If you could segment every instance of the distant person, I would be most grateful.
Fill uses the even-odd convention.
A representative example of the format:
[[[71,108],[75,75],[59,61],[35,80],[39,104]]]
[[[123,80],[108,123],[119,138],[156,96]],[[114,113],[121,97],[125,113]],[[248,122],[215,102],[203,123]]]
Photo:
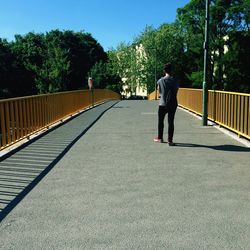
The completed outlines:
[[[177,94],[179,86],[178,80],[172,75],[172,65],[168,62],[164,67],[165,76],[159,79],[157,83],[160,96],[159,106],[158,111],[158,137],[154,138],[155,143],[156,142],[163,142],[163,141],[164,119],[166,114],[168,114],[168,140],[169,146],[174,146],[173,140],[174,130],[174,119],[176,111],[178,105],[177,98]]]

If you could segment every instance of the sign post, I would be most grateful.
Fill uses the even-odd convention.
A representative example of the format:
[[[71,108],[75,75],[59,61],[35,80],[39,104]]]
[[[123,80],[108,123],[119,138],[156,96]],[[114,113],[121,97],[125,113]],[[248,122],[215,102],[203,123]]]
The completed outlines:
[[[88,83],[89,89],[91,92],[92,106],[94,106],[94,97],[93,86],[93,82],[92,77],[89,77],[88,79]]]
[[[88,82],[89,90],[91,90],[92,89],[93,83],[92,77],[90,77],[88,78]]]

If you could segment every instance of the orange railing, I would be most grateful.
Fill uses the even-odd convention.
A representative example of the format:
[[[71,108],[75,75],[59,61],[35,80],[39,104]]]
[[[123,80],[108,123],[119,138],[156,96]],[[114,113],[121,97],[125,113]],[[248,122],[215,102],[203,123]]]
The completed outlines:
[[[107,90],[94,90],[93,92],[88,90],[83,90],[81,91],[62,92],[54,94],[40,95],[27,97],[15,98],[0,100],[0,150],[1,150],[55,123],[86,108],[110,99],[120,99],[120,95],[114,92]]]
[[[202,90],[198,89],[188,89],[180,88],[178,92],[178,100],[179,106],[185,107],[186,108],[200,115],[202,114]]]
[[[156,100],[158,97],[158,93],[159,95],[158,91],[156,92],[154,91],[148,95],[148,100]]]
[[[227,128],[235,132],[239,135],[250,139],[250,94],[238,93],[233,92],[215,91],[209,91],[208,112],[208,117],[212,120],[218,124]]]
[[[250,139],[250,94],[232,92],[218,91],[208,90],[208,119],[236,133],[240,136]],[[202,115],[202,90],[200,89],[180,88],[178,94],[178,102],[180,106],[189,110],[199,115]],[[154,94],[150,95],[154,97]]]

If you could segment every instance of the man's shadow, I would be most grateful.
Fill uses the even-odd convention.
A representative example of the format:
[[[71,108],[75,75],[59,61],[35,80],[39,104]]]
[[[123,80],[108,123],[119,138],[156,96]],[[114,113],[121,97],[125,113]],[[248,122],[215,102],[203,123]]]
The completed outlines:
[[[215,150],[225,151],[238,152],[250,152],[250,148],[242,146],[232,145],[206,145],[202,144],[184,143],[175,143],[175,146],[180,147],[186,147],[203,148],[207,148]]]

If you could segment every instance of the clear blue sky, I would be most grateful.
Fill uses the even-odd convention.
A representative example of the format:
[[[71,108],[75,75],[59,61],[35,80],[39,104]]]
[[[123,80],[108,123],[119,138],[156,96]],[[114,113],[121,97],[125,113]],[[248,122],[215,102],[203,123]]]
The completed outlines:
[[[170,23],[175,20],[177,8],[182,7],[190,1],[188,0],[0,0],[0,37],[9,39],[9,41],[13,39],[15,34],[25,34],[31,31],[38,33],[49,31],[53,29],[80,31],[88,32],[107,50],[112,47],[116,47],[120,42],[132,42],[134,37],[140,34],[148,24],[156,28],[163,23]]]

